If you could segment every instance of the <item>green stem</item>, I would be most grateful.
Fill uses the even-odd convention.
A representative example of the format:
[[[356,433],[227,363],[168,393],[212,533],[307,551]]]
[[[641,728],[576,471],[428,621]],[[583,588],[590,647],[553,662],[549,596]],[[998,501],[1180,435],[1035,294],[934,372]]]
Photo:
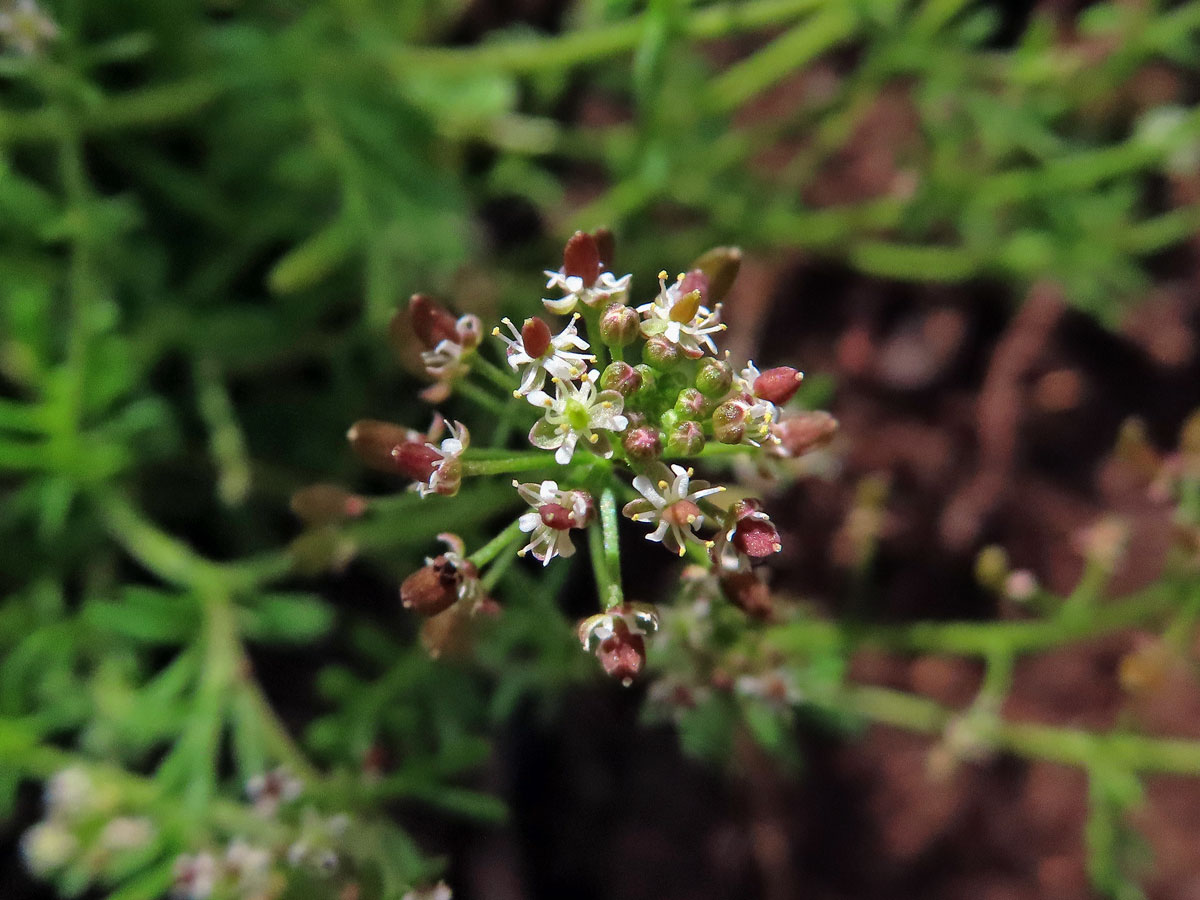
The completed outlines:
[[[481,569],[497,557],[502,551],[516,540],[522,533],[519,520],[515,520],[485,545],[477,550],[469,556],[468,560]]]
[[[621,573],[619,535],[619,523],[615,495],[612,487],[606,487],[601,494],[600,505],[601,547],[592,549],[595,564],[596,549],[600,549],[603,559],[603,567],[606,573],[607,593],[602,595],[602,602],[605,609],[621,605],[624,601]],[[595,533],[594,525],[590,535]]]
[[[477,351],[471,358],[472,370],[477,371],[502,390],[506,395],[511,396],[513,391],[517,384],[511,373],[504,370],[493,364]]]
[[[470,400],[487,411],[498,417],[504,416],[508,408],[508,404],[474,384],[464,379],[460,379],[453,384],[453,391]]]
[[[644,39],[648,15],[642,14],[617,23],[566,33],[550,38],[526,38],[495,42],[468,48],[406,48],[393,53],[386,63],[396,77],[409,78],[412,72],[457,74],[492,69],[521,73],[561,70],[634,51]],[[731,2],[709,7],[691,14],[680,23],[681,37],[701,40],[722,37],[782,23],[824,6],[840,4],[844,0],[750,0],[746,2]]]
[[[468,453],[462,464],[464,476],[473,476],[503,474],[559,467],[552,453],[541,451],[526,451],[524,452],[515,452],[506,457],[483,459],[471,459]]]

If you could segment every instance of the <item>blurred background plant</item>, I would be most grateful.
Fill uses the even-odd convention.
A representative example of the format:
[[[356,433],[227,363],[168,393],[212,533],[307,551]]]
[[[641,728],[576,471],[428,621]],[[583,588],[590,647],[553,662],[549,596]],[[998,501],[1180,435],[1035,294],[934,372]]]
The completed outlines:
[[[1200,773],[1195,659],[1197,484],[1197,328],[1200,120],[1196,105],[1200,3],[835,0],[467,3],[10,0],[0,12],[0,589],[0,791],[6,896],[105,894],[127,900],[184,895],[394,897],[436,884],[453,848],[452,880],[463,896],[642,896],[646,877],[659,894],[705,896],[790,896],[800,884],[831,896],[1081,895],[1117,896],[1186,896],[1200,869],[1186,784],[1150,776]],[[488,319],[528,315],[567,234],[603,223],[620,237],[620,267],[643,285],[717,243],[743,246],[748,264],[726,310],[735,354],[808,368],[803,404],[833,407],[844,438],[772,501],[792,550],[777,566],[772,620],[756,625],[690,580],[666,627],[646,713],[677,723],[683,749],[735,771],[742,801],[632,723],[643,692],[586,693],[594,668],[573,642],[570,622],[595,606],[565,564],[541,577],[517,564],[501,580],[504,615],[466,658],[430,660],[394,591],[445,529],[480,545],[512,499],[504,488],[474,487],[467,503],[383,496],[356,522],[300,525],[286,511],[297,488],[335,480],[376,496],[398,486],[359,471],[341,436],[355,418],[428,419],[414,389],[416,345],[389,350],[387,321],[413,290],[431,290]],[[939,737],[913,745],[857,729],[872,721]],[[676,808],[676,832],[630,829],[640,813]],[[730,814],[687,815],[690,794],[727,799]],[[646,568],[645,597],[666,600],[675,578]],[[504,818],[506,795],[519,827],[507,840],[480,825]],[[1127,522],[1086,531],[1107,510]]]

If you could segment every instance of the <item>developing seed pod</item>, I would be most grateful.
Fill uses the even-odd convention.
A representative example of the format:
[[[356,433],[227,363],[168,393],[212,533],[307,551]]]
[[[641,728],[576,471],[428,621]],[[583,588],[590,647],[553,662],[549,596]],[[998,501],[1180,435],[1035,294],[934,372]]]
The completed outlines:
[[[739,551],[752,559],[762,559],[780,551],[783,545],[777,529],[763,510],[763,502],[756,498],[746,498],[734,504],[730,510],[730,515],[735,524],[731,541]]]
[[[294,514],[308,525],[322,525],[331,524],[349,518],[356,518],[362,515],[366,508],[366,502],[362,497],[355,495],[336,485],[328,484],[317,484],[300,489],[292,495],[290,507]]]
[[[408,315],[412,330],[426,349],[432,350],[443,340],[449,340],[454,343],[459,343],[456,317],[443,307],[433,301],[426,295],[416,294],[409,300]]]
[[[615,361],[606,367],[601,376],[600,385],[603,390],[613,390],[627,398],[638,392],[643,383],[643,375],[631,365],[622,361]]]
[[[708,277],[707,302],[718,303],[724,299],[733,283],[739,270],[742,258],[742,251],[736,247],[715,247],[706,252],[693,263],[693,268],[701,271]]]
[[[733,377],[732,366],[725,360],[709,358],[705,360],[696,375],[695,386],[704,396],[713,399],[719,399],[729,392],[732,385]]]
[[[579,277],[586,288],[593,285],[602,270],[599,247],[594,237],[586,232],[576,231],[566,244],[563,256],[563,273],[569,277]]]
[[[353,424],[346,434],[353,451],[365,465],[375,470],[393,474],[397,473],[397,462],[392,452],[403,444],[413,442],[413,431],[393,424],[376,420],[359,420]]]
[[[538,317],[530,317],[525,320],[521,328],[522,345],[526,354],[533,359],[540,359],[550,346],[552,338],[551,330],[545,321]],[[510,348],[510,353],[515,351]]]
[[[791,367],[784,366],[772,368],[761,373],[755,380],[753,386],[754,394],[758,397],[779,406],[785,404],[795,395],[803,379],[803,373]]]
[[[722,592],[727,599],[750,617],[759,620],[769,619],[773,608],[770,593],[765,584],[751,571],[736,571],[722,574],[719,579]]]
[[[701,452],[706,443],[702,428],[696,421],[685,421],[676,425],[669,433],[667,444],[667,452],[672,456],[695,456]]]
[[[599,321],[599,328],[602,341],[609,347],[625,347],[637,340],[640,334],[640,318],[636,310],[619,303],[613,303],[603,312]]]
[[[771,432],[780,442],[774,446],[777,455],[788,457],[796,457],[829,444],[835,435],[839,427],[838,421],[826,411],[804,411],[793,414],[789,414],[780,421],[770,425]]]
[[[662,444],[660,432],[655,428],[648,426],[644,426],[628,430],[625,434],[623,440],[623,446],[628,457],[639,462],[646,462],[662,457]]]
[[[645,641],[642,635],[632,631],[624,621],[618,619],[614,623],[612,634],[601,641],[596,650],[596,655],[606,674],[622,682],[624,686],[629,686],[644,666],[646,659]]]
[[[457,564],[445,555],[439,555],[405,579],[401,587],[401,599],[403,606],[421,615],[432,616],[450,607],[459,597],[461,588],[467,578],[477,578],[477,570],[472,563],[465,561]]]
[[[712,420],[714,437],[721,443],[730,444],[736,444],[741,443],[746,433],[746,411],[744,405],[733,401],[728,401],[717,407],[712,416]]]

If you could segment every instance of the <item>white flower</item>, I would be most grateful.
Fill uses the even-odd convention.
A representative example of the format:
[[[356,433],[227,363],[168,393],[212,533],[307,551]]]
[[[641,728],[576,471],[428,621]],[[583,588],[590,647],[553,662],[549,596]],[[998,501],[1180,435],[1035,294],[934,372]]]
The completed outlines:
[[[452,900],[452,891],[444,881],[440,881],[435,885],[421,889],[413,889],[404,894],[401,900]]]
[[[95,788],[89,775],[81,766],[71,766],[56,773],[45,786],[44,801],[49,816],[70,819],[76,817],[92,808],[95,803]]]
[[[427,481],[414,483],[410,489],[417,491],[422,498],[433,492],[449,497],[457,494],[462,479],[462,469],[460,457],[470,444],[470,432],[463,423],[457,421],[446,426],[450,436],[440,442],[440,446],[428,442],[426,446],[440,453],[442,458],[432,463],[432,470]]]
[[[79,842],[73,833],[55,821],[44,821],[35,825],[23,834],[20,843],[20,849],[27,868],[37,876],[46,876],[68,864],[79,850]]]
[[[276,814],[280,805],[291,803],[299,797],[303,789],[303,783],[284,767],[279,767],[271,771],[256,775],[247,780],[246,793],[258,814],[268,818]]]
[[[546,407],[545,416],[534,425],[529,434],[530,442],[540,449],[556,449],[555,459],[561,466],[571,462],[578,440],[583,437],[596,452],[607,458],[613,454],[606,432],[621,432],[628,426],[628,418],[622,414],[624,401],[619,392],[608,390],[600,391],[595,387],[600,373],[592,369],[578,385],[555,377],[556,396],[552,399],[545,391],[537,390],[526,396],[531,405]]]
[[[235,838],[227,847],[224,862],[226,873],[236,881],[237,889],[243,897],[260,896],[265,893],[271,882],[272,856],[269,850],[254,846],[241,838]]]
[[[652,605],[641,603],[628,603],[588,617],[579,623],[577,634],[584,650],[594,651],[602,643],[621,630],[627,630],[629,634],[643,636],[652,634],[658,630],[659,624],[657,612]]]
[[[633,481],[634,487],[643,497],[627,503],[622,513],[636,522],[657,522],[655,530],[646,536],[647,540],[661,542],[666,549],[681,556],[685,553],[685,543],[690,540],[706,547],[710,545],[695,534],[695,529],[703,525],[704,517],[696,503],[700,499],[725,490],[723,486],[709,487],[707,482],[701,480],[691,481],[694,470],[673,464],[670,468],[673,479],[660,478],[656,484],[647,475],[639,475]]]
[[[711,335],[725,330],[726,326],[720,323],[720,303],[711,311],[701,304],[699,291],[681,292],[684,276],[680,275],[676,282],[668,287],[666,283],[666,272],[659,272],[660,291],[653,300],[636,308],[644,317],[641,330],[646,337],[660,336],[681,349],[687,357],[696,358],[702,357],[706,349],[716,355],[717,349]]]
[[[58,37],[59,29],[55,22],[32,0],[17,0],[8,9],[0,13],[0,37],[22,54],[28,56],[36,54],[42,45]]]
[[[735,693],[746,698],[766,701],[768,704],[781,708],[797,705],[805,699],[803,693],[797,685],[793,674],[787,670],[780,669],[755,676],[747,674],[737,677],[734,686]]]
[[[515,397],[524,396],[543,387],[546,374],[566,380],[577,379],[587,371],[588,363],[595,360],[594,355],[578,352],[589,348],[589,344],[578,336],[576,321],[579,317],[577,313],[557,336],[551,336],[548,328],[542,320],[535,318],[528,320],[520,331],[508,317],[501,320],[513,334],[512,338],[503,335],[498,327],[491,332],[506,343],[506,359],[511,368],[521,374],[521,383],[513,393]]]
[[[455,338],[443,338],[432,349],[421,352],[421,358],[428,374],[440,380],[449,380],[460,376],[469,371],[469,366],[464,357],[480,343],[482,324],[477,316],[468,314],[460,317],[457,321]]]
[[[586,306],[595,308],[605,306],[616,297],[626,294],[632,276],[627,274],[618,278],[608,271],[600,273],[592,284],[586,285],[582,277],[575,275],[566,275],[561,269],[556,272],[548,270],[544,272],[548,277],[547,288],[558,288],[565,295],[559,299],[543,298],[543,303],[548,311],[558,314],[568,314],[574,311],[577,303],[581,302]]]
[[[545,566],[556,555],[565,558],[572,556],[575,550],[569,534],[570,529],[586,527],[594,512],[594,503],[588,492],[572,490],[562,491],[554,480],[543,481],[540,485],[532,483],[520,484],[514,480],[513,484],[522,498],[534,509],[521,515],[518,521],[521,530],[531,535],[530,542],[517,553],[522,556],[529,552]]]
[[[151,820],[143,816],[120,816],[109,821],[101,832],[100,843],[105,849],[113,851],[123,851],[137,849],[147,845],[154,838],[155,828]]]
[[[177,858],[174,868],[175,879],[172,894],[185,900],[207,900],[213,892],[218,876],[218,863],[211,853],[203,852],[195,855],[182,855]]]

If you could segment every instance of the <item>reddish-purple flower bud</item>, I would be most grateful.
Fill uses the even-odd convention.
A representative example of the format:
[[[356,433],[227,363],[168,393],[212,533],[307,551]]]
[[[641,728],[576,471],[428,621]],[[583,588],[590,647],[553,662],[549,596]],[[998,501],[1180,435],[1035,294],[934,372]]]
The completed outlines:
[[[600,378],[600,385],[603,390],[614,390],[626,398],[630,397],[640,389],[643,383],[642,373],[624,361],[615,361],[606,367]]]
[[[541,506],[537,510],[541,518],[542,523],[555,530],[565,531],[579,526],[574,520],[572,511],[566,507],[556,503],[549,503]]]
[[[799,388],[803,378],[803,373],[791,367],[784,366],[769,369],[761,373],[754,381],[753,389],[756,396],[776,405],[783,405],[791,399]]]
[[[752,618],[766,620],[772,612],[772,604],[769,591],[764,583],[751,571],[741,571],[722,574],[719,580],[722,592],[728,600]]]
[[[396,464],[392,454],[393,449],[414,439],[413,431],[393,424],[376,420],[359,420],[353,424],[346,434],[353,451],[363,463],[374,469],[392,474],[396,473]]]
[[[421,615],[432,616],[450,607],[458,598],[461,587],[466,579],[477,577],[477,570],[474,565],[468,562],[457,564],[444,555],[440,555],[404,580],[401,587],[402,604]]]
[[[608,306],[601,316],[599,323],[600,334],[603,342],[610,347],[624,347],[630,345],[639,337],[641,320],[636,311],[619,303],[613,303]]]
[[[619,680],[627,687],[639,673],[645,664],[646,657],[645,643],[642,635],[633,633],[625,622],[618,619],[614,623],[612,635],[602,641],[595,652],[606,674]]]
[[[696,421],[684,421],[675,426],[670,432],[667,442],[667,451],[672,456],[694,456],[700,453],[706,443],[702,427]]]
[[[441,452],[426,444],[415,441],[408,441],[393,448],[391,455],[394,463],[393,470],[416,482],[428,482],[436,467],[435,464],[444,459]]]
[[[722,404],[715,410],[712,417],[714,437],[720,442],[728,444],[740,444],[745,435],[746,408],[743,404],[734,401],[730,401]]]
[[[433,349],[443,340],[449,340],[454,343],[461,343],[457,328],[457,319],[447,310],[422,294],[415,294],[410,300],[408,311],[413,331],[424,346],[428,349]]]
[[[569,277],[573,276],[581,278],[584,287],[589,287],[594,284],[601,271],[601,260],[599,248],[596,239],[590,234],[578,230],[568,241],[564,249],[563,260],[563,272]]]
[[[526,354],[535,359],[542,357],[550,346],[552,337],[550,328],[545,321],[538,317],[530,317],[525,320],[521,330],[522,344]]]
[[[643,357],[649,364],[658,368],[666,368],[674,365],[679,362],[682,356],[679,346],[671,342],[661,335],[649,337],[643,348]]]
[[[647,426],[628,429],[623,438],[623,446],[629,458],[640,462],[645,462],[657,459],[662,456],[662,444],[660,432],[655,428]]]

